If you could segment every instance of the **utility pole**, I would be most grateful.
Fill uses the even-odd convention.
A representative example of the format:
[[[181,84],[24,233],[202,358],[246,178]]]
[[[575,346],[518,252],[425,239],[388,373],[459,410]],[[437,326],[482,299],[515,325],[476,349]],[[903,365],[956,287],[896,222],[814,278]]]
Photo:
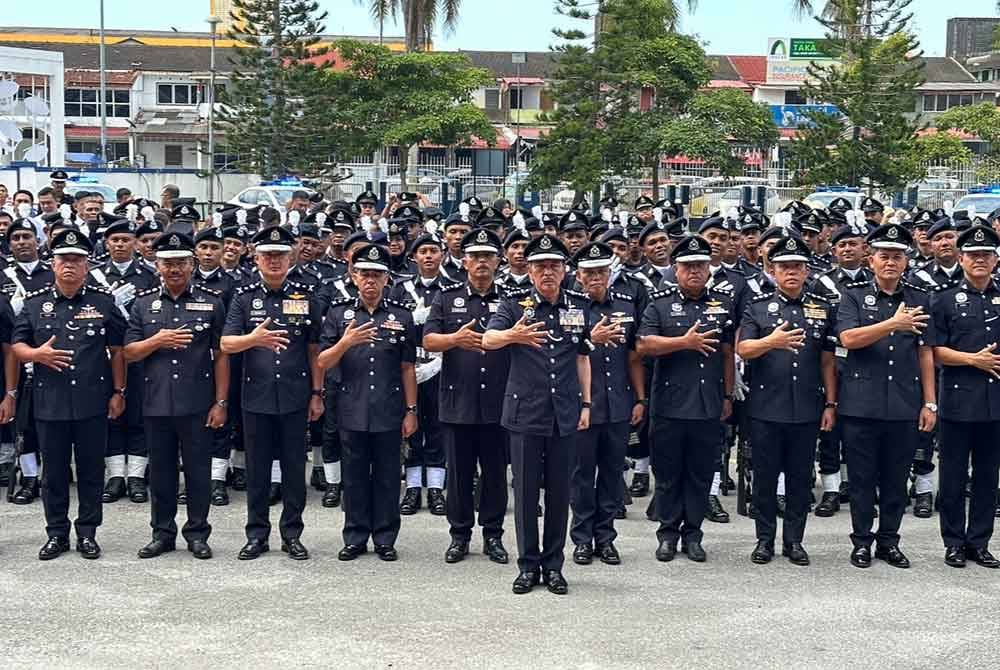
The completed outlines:
[[[104,20],[104,0],[99,0],[100,15],[99,34],[99,100],[100,122],[100,146],[99,153],[100,163],[102,167],[106,167],[107,161],[106,94],[106,70],[105,47]]]
[[[216,66],[215,56],[217,27],[222,20],[213,15],[207,19],[211,29],[210,63],[209,83],[207,99],[208,103],[208,151],[209,155],[208,172],[208,199],[209,211],[214,207],[215,174],[214,167],[215,148],[214,123],[215,88]]]

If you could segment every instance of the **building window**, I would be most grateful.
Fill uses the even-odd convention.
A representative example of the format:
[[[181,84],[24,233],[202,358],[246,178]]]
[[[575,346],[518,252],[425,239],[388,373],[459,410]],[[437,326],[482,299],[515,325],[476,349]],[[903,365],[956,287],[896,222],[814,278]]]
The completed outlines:
[[[508,92],[509,109],[523,109],[524,93],[523,89],[519,88],[511,88]]]
[[[487,109],[494,110],[499,109],[500,94],[499,89],[489,88],[485,90],[485,108]]]
[[[66,140],[66,151],[69,153],[80,153],[97,155],[99,152],[99,141]],[[126,141],[109,141],[107,144],[107,154],[106,161],[115,161],[129,158],[129,143]]]
[[[164,164],[168,167],[183,167],[183,149],[182,145],[164,145]]]
[[[789,105],[802,105],[807,104],[807,99],[799,90],[785,90],[785,100],[784,104]]]
[[[961,94],[958,93],[954,94],[923,95],[923,112],[943,112],[954,107],[965,106],[971,106],[983,101],[986,99],[983,93],[967,93]]]
[[[64,98],[64,115],[70,117],[100,117],[98,102],[99,89],[71,88],[66,88]],[[126,89],[105,89],[105,113],[107,117],[129,118],[130,114],[130,91]]]
[[[199,87],[195,84],[185,84],[159,83],[157,86],[157,103],[164,105],[194,105],[198,103],[199,97]]]

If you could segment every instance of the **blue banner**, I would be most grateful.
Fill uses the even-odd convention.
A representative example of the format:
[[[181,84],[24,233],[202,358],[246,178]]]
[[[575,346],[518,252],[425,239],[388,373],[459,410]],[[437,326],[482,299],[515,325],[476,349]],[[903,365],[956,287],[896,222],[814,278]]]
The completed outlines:
[[[794,128],[807,127],[812,123],[806,115],[807,112],[820,112],[825,114],[834,115],[839,114],[839,111],[835,105],[770,105],[773,120],[779,128]]]

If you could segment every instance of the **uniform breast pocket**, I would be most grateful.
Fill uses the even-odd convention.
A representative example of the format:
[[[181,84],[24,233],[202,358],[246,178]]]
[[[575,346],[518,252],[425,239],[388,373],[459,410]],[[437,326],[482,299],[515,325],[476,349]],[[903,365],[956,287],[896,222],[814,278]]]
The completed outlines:
[[[143,321],[143,333],[146,338],[151,337],[164,328],[164,324],[160,318],[151,318]]]
[[[683,336],[688,331],[698,318],[697,316],[681,315],[671,315],[666,321],[663,331],[664,336],[671,337]]]

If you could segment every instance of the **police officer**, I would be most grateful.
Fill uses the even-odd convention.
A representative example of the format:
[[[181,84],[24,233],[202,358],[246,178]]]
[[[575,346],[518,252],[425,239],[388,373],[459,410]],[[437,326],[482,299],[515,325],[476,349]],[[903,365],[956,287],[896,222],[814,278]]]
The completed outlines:
[[[446,454],[438,414],[439,376],[441,357],[425,350],[422,346],[422,330],[430,312],[431,303],[447,282],[440,273],[440,266],[443,255],[443,245],[435,235],[423,234],[413,241],[411,253],[418,273],[415,277],[401,279],[390,292],[390,298],[411,308],[417,335],[416,370],[418,385],[418,431],[408,440],[409,448],[405,460],[406,489],[400,507],[400,514],[411,515],[420,510],[422,484],[426,473],[428,510],[435,515],[445,515],[446,503],[444,494]]]
[[[184,471],[188,520],[181,531],[194,558],[207,559],[213,555],[207,541],[212,529],[207,519],[210,505],[210,487],[213,463],[212,450],[213,431],[226,423],[229,377],[229,362],[218,346],[225,320],[225,309],[219,292],[193,283],[195,243],[183,233],[166,232],[154,244],[162,285],[139,293],[131,308],[124,352],[126,361],[142,361],[146,383],[143,389],[143,417],[150,457],[151,521],[153,540],[137,552],[140,558],[152,558],[175,549],[178,474],[177,459],[181,454]]]
[[[53,285],[29,294],[13,329],[13,352],[22,363],[33,363],[35,378],[33,400],[40,447],[46,465],[42,479],[42,497],[45,508],[48,540],[38,554],[41,560],[54,559],[69,549],[69,478],[71,453],[75,459],[80,513],[76,521],[77,549],[84,558],[97,559],[101,552],[94,535],[102,520],[101,492],[109,418],[116,418],[124,411],[125,365],[121,351],[126,322],[107,290],[87,285],[87,256],[94,250],[89,240],[77,230],[63,230],[52,241],[55,279]]]
[[[677,284],[650,295],[651,301],[642,318],[637,349],[640,354],[655,358],[650,397],[651,445],[653,469],[656,475],[655,516],[659,521],[657,559],[664,562],[674,560],[678,539],[682,539],[682,549],[692,561],[705,562],[701,526],[707,510],[710,487],[719,456],[722,421],[731,414],[734,374],[733,339],[735,317],[732,293],[707,288],[712,249],[706,238],[696,235],[680,240],[670,252]]]
[[[125,399],[126,407],[122,415],[110,425],[106,459],[107,480],[101,501],[108,503],[114,502],[127,495],[132,502],[143,503],[148,500],[146,477],[148,454],[142,416],[144,373],[141,363],[132,363],[127,366],[127,387],[133,392]],[[115,220],[104,229],[104,242],[109,253],[106,261],[90,270],[90,282],[109,289],[125,318],[137,292],[149,289],[159,284],[157,273],[135,259],[136,227],[133,222],[123,218]]]
[[[769,249],[768,258],[774,270],[777,291],[756,297],[748,306],[741,323],[737,353],[750,363],[750,389],[748,410],[752,443],[754,447],[754,502],[757,512],[756,521],[757,545],[751,555],[753,563],[767,563],[773,558],[777,513],[776,487],[779,473],[785,473],[786,501],[783,531],[783,554],[795,565],[809,565],[809,557],[802,544],[809,504],[817,430],[829,431],[833,427],[836,415],[835,316],[831,303],[820,296],[805,290],[809,252],[804,241],[796,236],[788,236]]]
[[[237,557],[242,560],[252,560],[269,550],[268,493],[272,459],[276,458],[281,462],[283,508],[280,523],[283,550],[294,560],[306,560],[310,554],[299,539],[303,528],[302,514],[305,504],[305,422],[318,419],[322,412],[322,373],[316,363],[322,315],[317,301],[311,298],[308,286],[288,280],[294,238],[285,228],[271,227],[259,230],[252,239],[261,280],[239,288],[229,309],[220,348],[226,354],[244,353],[242,386],[243,422],[247,464],[248,541]]]
[[[561,287],[569,254],[559,238],[546,234],[529,243],[526,252],[533,289],[504,301],[490,319],[482,346],[489,351],[510,347],[511,371],[507,381],[501,423],[510,433],[510,450],[515,492],[515,525],[517,537],[519,574],[511,586],[515,594],[529,593],[541,579],[554,594],[567,594],[568,586],[562,572],[569,507],[570,478],[577,431],[588,429],[591,403],[589,352],[591,348],[586,298]],[[537,512],[540,482],[544,470],[545,488],[543,547],[539,552]]]
[[[463,283],[467,277],[462,259],[463,255],[461,247],[462,239],[471,229],[471,222],[467,203],[461,203],[459,212],[453,212],[445,221],[443,225],[445,243],[447,248],[447,252],[441,266],[441,272],[451,283]]]
[[[447,458],[448,483],[447,514],[452,540],[444,556],[447,563],[455,563],[464,559],[468,552],[475,520],[474,485],[478,463],[480,496],[478,510],[479,523],[483,530],[483,551],[494,563],[507,564],[509,556],[502,542],[503,520],[507,505],[506,442],[500,423],[504,389],[509,371],[510,355],[507,348],[487,352],[482,345],[482,337],[491,315],[499,309],[502,289],[494,279],[501,252],[500,238],[489,230],[476,230],[468,233],[462,241],[468,278],[467,283],[445,287],[434,299],[423,332],[423,346],[428,351],[442,353],[438,407]]]
[[[589,564],[595,554],[604,564],[617,565],[622,561],[614,543],[617,534],[614,528],[614,517],[624,505],[624,482],[621,476],[630,427],[643,422],[646,403],[643,363],[635,349],[635,335],[638,325],[633,296],[611,292],[609,288],[610,270],[615,254],[609,246],[594,241],[580,249],[573,260],[576,268],[576,279],[588,296],[589,320],[596,328],[613,328],[610,341],[593,349],[589,355],[591,371],[591,415],[589,428],[579,433],[572,477],[571,503],[573,516],[570,534],[574,546],[573,559],[576,564]]]
[[[936,362],[941,368],[940,388],[939,493],[941,534],[946,548],[945,564],[963,568],[967,559],[989,568],[1000,568],[1000,563],[987,549],[993,530],[1000,451],[996,447],[1000,437],[1000,356],[996,349],[997,320],[1000,315],[1000,287],[992,274],[997,264],[996,252],[1000,238],[991,228],[977,224],[962,232],[957,241],[964,278],[957,285],[934,294],[931,302],[932,324],[930,328]],[[972,456],[971,493],[967,521],[965,491]]]
[[[323,351],[317,360],[321,369],[337,368],[335,392],[341,442],[344,483],[344,546],[338,554],[340,561],[352,560],[366,552],[369,538],[373,540],[375,552],[383,561],[395,561],[399,557],[395,545],[400,526],[399,497],[399,442],[413,435],[417,428],[416,331],[411,313],[404,305],[384,298],[384,290],[388,281],[390,260],[388,250],[380,245],[368,244],[356,248],[351,257],[351,271],[359,292],[358,297],[335,300],[328,309],[323,328]]]
[[[918,443],[918,431],[928,433],[934,428],[937,413],[933,353],[926,341],[934,337],[929,330],[930,297],[927,291],[902,280],[908,261],[906,254],[913,238],[903,226],[893,223],[881,226],[867,236],[875,279],[847,284],[838,311],[837,328],[842,346],[849,351],[840,374],[838,413],[851,470],[852,564],[863,569],[872,563],[871,542],[878,543],[874,556],[895,567],[906,568],[911,564],[899,548],[899,527],[906,504],[906,483],[910,463]],[[871,533],[877,488],[880,513],[878,532]]]
[[[531,234],[520,228],[515,227],[511,229],[503,239],[503,255],[508,264],[498,272],[497,281],[505,290],[518,290],[530,287],[530,280],[528,274],[527,262],[524,252],[532,238]]]

